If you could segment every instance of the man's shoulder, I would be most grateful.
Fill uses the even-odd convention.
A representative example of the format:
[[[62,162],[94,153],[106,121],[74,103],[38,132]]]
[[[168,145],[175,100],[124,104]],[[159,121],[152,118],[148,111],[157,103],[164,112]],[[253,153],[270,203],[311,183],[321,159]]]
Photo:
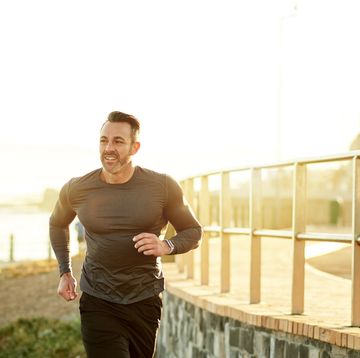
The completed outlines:
[[[163,186],[165,186],[167,181],[168,175],[164,173],[160,173],[160,172],[138,166],[137,167],[137,177],[142,183],[146,182],[147,183],[157,183]]]
[[[146,168],[141,167],[137,166],[138,174],[138,178],[143,181],[151,182],[155,182],[167,188],[170,186],[170,187],[177,186],[179,185],[176,179],[174,179],[171,175],[164,173],[159,172]]]
[[[69,180],[69,185],[73,186],[76,185],[80,185],[80,186],[84,184],[91,183],[98,180],[100,173],[101,169],[98,168],[81,176],[77,177],[74,177]]]
[[[137,169],[140,176],[151,178],[163,178],[167,175],[163,173],[162,173],[146,168],[138,166],[137,165]]]

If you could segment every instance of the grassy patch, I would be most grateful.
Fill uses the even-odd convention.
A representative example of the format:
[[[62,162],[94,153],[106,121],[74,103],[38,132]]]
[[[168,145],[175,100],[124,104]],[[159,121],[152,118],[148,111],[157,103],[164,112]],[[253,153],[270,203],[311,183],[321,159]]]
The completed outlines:
[[[86,357],[84,349],[81,341],[80,324],[79,320],[75,320],[67,322],[42,318],[34,319],[21,319],[11,324],[0,329],[0,358],[65,358],[82,358]]]
[[[31,261],[20,263],[11,263],[4,267],[0,269],[0,279],[5,279],[9,278],[29,276],[38,274],[43,273],[47,273],[54,270],[58,268],[58,264],[56,260],[37,260],[35,261]]]

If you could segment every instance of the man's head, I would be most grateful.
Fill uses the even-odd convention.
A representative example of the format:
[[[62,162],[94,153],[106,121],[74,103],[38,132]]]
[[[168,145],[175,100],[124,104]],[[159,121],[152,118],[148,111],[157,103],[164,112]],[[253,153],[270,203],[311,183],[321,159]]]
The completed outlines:
[[[101,128],[105,127],[104,126],[107,122],[114,123],[121,123],[119,122],[127,123],[130,125],[132,134],[132,141],[133,143],[137,141],[139,136],[140,128],[140,124],[137,118],[129,114],[117,111],[114,111],[109,114],[107,119],[103,124]]]
[[[103,169],[107,172],[112,174],[121,173],[122,171],[131,161],[132,156],[137,153],[140,147],[140,144],[138,140],[140,125],[138,120],[134,116],[124,113],[115,111],[109,114],[108,118],[101,127],[100,138],[100,158],[103,165]]]

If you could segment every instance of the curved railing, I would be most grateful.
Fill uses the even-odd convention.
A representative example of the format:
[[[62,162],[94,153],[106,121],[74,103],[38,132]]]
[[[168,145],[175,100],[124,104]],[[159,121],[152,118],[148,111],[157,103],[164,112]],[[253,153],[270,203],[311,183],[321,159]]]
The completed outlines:
[[[305,280],[305,241],[336,242],[349,244],[352,248],[352,270],[351,321],[353,326],[360,326],[360,248],[359,244],[360,226],[360,151],[353,151],[348,153],[326,157],[297,160],[268,165],[239,168],[209,173],[192,177],[181,181],[185,195],[189,203],[195,210],[204,228],[204,235],[200,251],[200,285],[209,285],[209,238],[216,235],[220,238],[221,245],[220,274],[220,293],[230,292],[231,286],[231,278],[230,269],[232,265],[230,251],[230,235],[246,235],[250,240],[250,278],[249,303],[259,303],[261,299],[261,241],[269,237],[288,239],[292,241],[291,314],[300,314],[304,312]],[[315,233],[306,231],[307,187],[307,176],[309,165],[325,163],[341,163],[347,165],[347,174],[351,180],[350,189],[351,206],[350,233],[319,232]],[[276,228],[267,229],[262,224],[263,215],[262,188],[265,181],[263,177],[267,170],[290,170],[292,178],[292,189],[290,194],[292,203],[291,209],[292,213],[290,229]],[[244,197],[248,202],[248,225],[233,225],[238,221],[234,217],[232,205],[232,190],[230,179],[235,173],[248,173],[248,192]],[[180,255],[176,258],[179,271],[186,272],[187,278],[194,278],[194,251],[184,255]],[[219,186],[217,190],[218,194],[215,198],[218,202],[217,218],[213,218],[211,209],[214,199],[211,195],[209,188],[209,178],[218,177]],[[241,215],[238,211],[235,215]],[[278,187],[281,193],[282,188]]]

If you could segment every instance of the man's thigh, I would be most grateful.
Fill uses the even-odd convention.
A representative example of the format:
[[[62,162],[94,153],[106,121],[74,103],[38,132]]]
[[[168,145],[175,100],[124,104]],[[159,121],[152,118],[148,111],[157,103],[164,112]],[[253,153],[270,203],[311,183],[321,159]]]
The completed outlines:
[[[85,293],[83,293],[80,299],[81,329],[82,337],[84,345],[88,358],[107,358],[113,357],[126,358],[130,357],[129,348],[129,341],[117,318],[107,311],[111,308],[103,304],[100,300]]]
[[[123,305],[111,303],[83,293],[80,302],[81,326],[84,345],[89,358],[102,356],[102,358],[113,357],[152,357],[154,349],[157,331],[161,315],[161,297],[155,297],[129,305]]]

